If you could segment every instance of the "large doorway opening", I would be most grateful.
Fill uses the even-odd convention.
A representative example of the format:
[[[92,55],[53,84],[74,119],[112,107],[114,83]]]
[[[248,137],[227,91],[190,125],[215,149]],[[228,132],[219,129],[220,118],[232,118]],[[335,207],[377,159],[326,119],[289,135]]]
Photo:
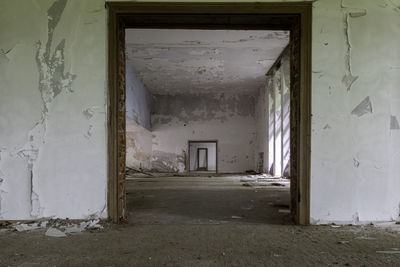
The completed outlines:
[[[194,140],[188,142],[188,152],[189,160],[188,158],[189,167],[188,172],[199,172],[214,173],[218,173],[218,140],[212,141],[208,140],[204,141],[192,141]]]
[[[190,146],[185,150],[179,151],[179,146],[174,146],[178,156],[152,147],[151,153],[146,162],[146,156],[131,150],[130,144],[136,142],[141,138],[145,141],[135,148],[150,142],[155,143],[144,134],[135,132],[133,138],[128,138],[132,128],[125,116],[130,113],[138,124],[140,115],[128,109],[126,100],[129,95],[127,84],[128,76],[126,60],[126,29],[202,30],[219,31],[280,31],[289,33],[289,44],[269,68],[266,79],[265,99],[261,106],[271,107],[273,112],[259,112],[265,117],[259,125],[259,133],[263,138],[254,138],[253,143],[249,142],[250,152],[242,158],[235,156],[225,162],[222,143],[220,147],[221,156],[215,165],[224,164],[221,168],[230,163],[242,173],[247,161],[254,163],[249,171],[261,174],[265,173],[278,177],[287,176],[290,180],[290,213],[296,223],[305,224],[309,223],[309,175],[310,85],[311,5],[307,3],[287,4],[197,4],[121,3],[109,3],[109,77],[110,87],[109,96],[110,100],[109,121],[109,215],[115,222],[127,219],[126,177],[125,173],[129,155],[133,152],[142,156],[139,160],[139,172],[148,176],[148,171],[141,171],[148,165],[150,171],[156,168],[180,173],[191,171]],[[205,147],[198,147],[195,152],[198,172],[209,171],[209,149]],[[161,95],[155,101],[158,107],[169,106],[177,100],[186,106],[189,98]],[[255,101],[250,101],[237,104],[236,111],[256,110]],[[197,69],[198,74],[210,72],[219,78],[217,69],[222,67],[217,63],[208,69]],[[158,122],[168,120],[165,116],[165,108],[156,108],[155,112]],[[222,138],[233,147],[242,139]],[[208,100],[201,97],[191,105],[197,107]],[[219,101],[229,99],[224,92],[219,92]],[[199,56],[208,52],[192,50],[193,56]],[[258,65],[267,64],[267,58],[259,58]],[[163,54],[162,50],[153,49],[153,55]],[[247,40],[240,38],[236,41],[241,44]],[[252,99],[242,95],[239,100]],[[287,79],[281,73],[290,72]],[[200,110],[195,110],[196,115],[202,114]],[[189,122],[181,125],[185,128]],[[244,145],[239,149],[248,149]],[[141,80],[146,80],[141,73]],[[225,131],[227,138],[230,132]],[[176,55],[175,60],[181,60]],[[149,181],[140,181],[144,184]],[[158,147],[164,146],[157,143]],[[161,183],[168,181],[164,179]],[[212,57],[207,58],[212,61]]]

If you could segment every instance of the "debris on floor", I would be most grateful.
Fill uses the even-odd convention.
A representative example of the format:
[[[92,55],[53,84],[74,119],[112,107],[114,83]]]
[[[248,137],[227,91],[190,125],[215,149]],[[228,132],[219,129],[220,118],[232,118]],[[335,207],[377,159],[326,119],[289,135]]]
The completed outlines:
[[[361,237],[357,237],[354,239],[361,240],[376,240],[376,238],[365,236],[359,236]]]
[[[266,187],[289,187],[290,185],[290,180],[283,177],[274,177],[270,175],[264,174],[260,174],[256,175],[248,175],[239,180],[242,182],[242,186],[251,187],[261,188]]]
[[[373,226],[395,232],[400,232],[400,225],[396,223],[398,222],[392,221],[394,222],[385,222],[377,223],[373,223]]]
[[[400,249],[398,248],[391,248],[390,250],[378,251],[376,251],[376,253],[383,254],[400,254]]]
[[[126,167],[126,174],[129,178],[129,176],[134,176],[138,175],[140,176],[144,175],[152,177],[153,176],[155,176],[152,173],[145,171],[141,169],[130,167]]]
[[[55,228],[51,227],[50,228],[49,227],[45,233],[46,236],[55,237],[66,237],[66,234],[63,232]]]
[[[5,224],[4,222],[0,227],[0,234],[5,233],[11,231],[23,232],[38,231],[44,231],[46,236],[55,237],[64,237],[70,234],[75,234],[80,233],[86,230],[99,230],[104,228],[99,219],[92,219],[85,221],[78,221],[55,219],[47,219],[46,220],[42,219],[37,221],[32,221],[23,223],[19,222]]]
[[[290,213],[290,209],[279,209],[278,212],[280,213],[284,213],[289,214]]]

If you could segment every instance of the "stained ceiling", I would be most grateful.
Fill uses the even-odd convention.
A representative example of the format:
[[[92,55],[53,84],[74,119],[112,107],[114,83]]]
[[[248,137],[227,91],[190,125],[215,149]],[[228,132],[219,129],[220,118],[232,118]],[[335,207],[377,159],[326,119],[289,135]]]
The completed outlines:
[[[265,85],[265,77],[266,73],[289,42],[289,31],[256,31],[234,30],[189,30],[155,29],[126,29],[126,45],[127,61],[145,86],[152,94],[200,93],[237,91],[249,93],[254,93],[261,87]]]

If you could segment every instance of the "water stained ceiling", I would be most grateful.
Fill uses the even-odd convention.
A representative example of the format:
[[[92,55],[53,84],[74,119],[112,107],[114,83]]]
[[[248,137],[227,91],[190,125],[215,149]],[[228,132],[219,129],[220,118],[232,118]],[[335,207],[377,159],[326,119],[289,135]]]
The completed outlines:
[[[289,42],[289,31],[206,30],[154,29],[126,29],[126,45],[127,61],[150,93],[158,94],[202,93],[239,91],[245,93],[254,93],[261,87],[265,85],[265,77],[266,73]]]

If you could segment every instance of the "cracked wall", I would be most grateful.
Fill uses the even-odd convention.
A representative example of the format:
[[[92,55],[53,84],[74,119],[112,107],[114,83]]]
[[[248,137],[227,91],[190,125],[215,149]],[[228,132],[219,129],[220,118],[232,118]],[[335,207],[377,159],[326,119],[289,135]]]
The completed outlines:
[[[366,1],[358,0],[328,1],[314,2],[313,36],[312,132],[311,223],[337,222],[342,223],[365,223],[371,221],[398,220],[400,196],[396,191],[400,185],[399,166],[399,133],[393,129],[393,120],[391,116],[399,116],[400,101],[399,97],[400,75],[398,67],[400,63],[400,54],[396,52],[400,41],[400,28],[393,25],[400,25],[399,1]]]
[[[400,131],[395,129],[391,116],[400,117],[400,56],[398,50],[400,31],[400,0],[320,0],[313,1],[312,88],[312,102],[311,215],[313,223],[391,220],[399,216]],[[65,38],[64,55],[64,70],[55,72],[63,75],[60,80],[73,77],[66,73],[77,75],[71,84],[72,92],[54,84],[50,92],[57,93],[49,106],[44,138],[34,165],[34,190],[40,199],[39,216],[50,216],[80,218],[105,212],[107,179],[106,174],[106,65],[106,13],[103,0],[86,0],[82,1],[68,1],[53,33],[51,56],[59,43]],[[31,219],[31,193],[29,165],[27,157],[17,153],[29,142],[29,132],[43,116],[43,102],[38,83],[39,75],[35,57],[39,39],[44,50],[48,37],[48,11],[54,1],[26,0],[22,3],[12,0],[2,0],[0,4],[0,63],[0,173],[2,181],[0,185],[0,219]],[[350,114],[367,96],[372,104],[372,111],[360,116]],[[188,136],[192,133],[180,122],[171,121]],[[89,108],[94,110],[94,115],[89,118],[82,112]],[[216,121],[216,127],[223,129],[223,124]],[[205,133],[200,134],[201,139],[210,137]],[[228,138],[234,138],[233,133],[228,130]],[[90,127],[91,136],[84,137]],[[226,159],[232,162],[237,158]]]
[[[104,216],[106,201],[106,181],[105,98],[104,85],[105,67],[97,68],[105,65],[105,45],[100,43],[88,33],[104,35],[105,19],[105,11],[101,3],[94,1],[80,2],[60,0],[56,1],[24,1],[23,5],[13,1],[1,1],[0,31],[3,38],[0,41],[0,92],[2,96],[0,100],[0,146],[1,150],[0,165],[0,219],[29,219],[52,216],[62,218],[84,218],[91,215]],[[90,19],[98,24],[85,24]]]

